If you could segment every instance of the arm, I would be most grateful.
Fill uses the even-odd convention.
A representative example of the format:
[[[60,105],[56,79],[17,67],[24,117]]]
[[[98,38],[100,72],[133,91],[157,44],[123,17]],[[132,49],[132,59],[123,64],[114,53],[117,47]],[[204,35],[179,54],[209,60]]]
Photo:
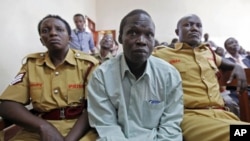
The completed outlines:
[[[106,93],[104,85],[104,81],[102,80],[103,76],[98,76],[97,74],[99,70],[98,68],[93,74],[91,79],[88,85],[88,95],[87,99],[88,103],[88,113],[90,126],[96,129],[99,136],[100,137],[98,141],[109,141],[113,140],[118,141],[126,141],[125,137],[120,126],[117,122],[117,113],[116,109],[112,103],[111,102],[107,94]]]
[[[167,92],[165,93],[168,93],[166,99],[166,103],[164,111],[160,120],[160,123],[158,128],[157,137],[157,141],[182,141],[182,131],[180,125],[182,121],[183,117],[183,107],[184,109],[183,102],[183,93],[181,80],[180,76],[178,72],[174,72],[176,73],[171,73],[169,78],[166,80],[170,81],[168,82],[169,86],[166,86]]]
[[[2,117],[7,119],[11,121],[16,124],[21,126],[32,131],[34,131],[40,134],[41,140],[42,141],[63,141],[63,137],[55,127],[45,120],[34,115],[29,112],[22,104],[12,101],[2,101],[0,105],[0,114]]]
[[[93,37],[91,33],[89,33],[90,35],[89,46],[92,54],[95,54],[95,47]]]
[[[238,82],[237,83],[237,92],[243,91],[246,90],[247,86],[247,82],[245,72],[243,68],[239,65],[229,61],[228,59],[222,58],[221,65],[218,67],[224,71],[225,70],[232,70],[232,72],[228,81],[229,84],[234,78],[236,78]]]
[[[65,138],[65,141],[77,141],[87,133],[90,128],[88,120],[88,115],[86,109],[85,109],[82,114],[78,119],[74,126],[73,127]]]

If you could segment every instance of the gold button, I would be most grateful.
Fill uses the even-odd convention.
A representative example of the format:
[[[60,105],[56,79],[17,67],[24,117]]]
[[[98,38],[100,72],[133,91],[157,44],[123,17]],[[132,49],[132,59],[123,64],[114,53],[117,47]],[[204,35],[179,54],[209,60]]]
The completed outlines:
[[[56,89],[54,90],[54,94],[58,94],[59,91]]]
[[[56,77],[58,74],[59,76],[59,72],[55,72]]]
[[[42,57],[45,55],[42,53],[39,55]]]
[[[75,55],[76,57],[80,57],[80,53],[76,53]]]

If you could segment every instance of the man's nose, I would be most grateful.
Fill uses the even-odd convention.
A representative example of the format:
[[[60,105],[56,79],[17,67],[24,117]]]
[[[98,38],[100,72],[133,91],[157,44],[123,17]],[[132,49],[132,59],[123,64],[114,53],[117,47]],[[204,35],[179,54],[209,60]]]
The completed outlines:
[[[146,41],[146,39],[145,34],[144,36],[143,34],[139,36],[137,40],[137,42],[141,43],[145,43]]]
[[[53,28],[50,30],[50,35],[57,35],[57,30]]]

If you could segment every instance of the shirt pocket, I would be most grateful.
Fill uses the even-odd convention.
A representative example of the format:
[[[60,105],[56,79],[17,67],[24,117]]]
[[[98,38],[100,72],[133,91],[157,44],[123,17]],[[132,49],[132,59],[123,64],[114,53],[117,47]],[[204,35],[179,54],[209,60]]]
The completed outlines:
[[[69,105],[74,104],[82,103],[83,98],[84,100],[84,95],[83,88],[81,89],[69,89],[68,91],[67,102]]]
[[[32,104],[35,105],[38,103],[41,103],[42,93],[42,88],[41,87],[37,88],[39,87],[33,87],[35,88],[30,88],[30,95]]]
[[[164,111],[164,102],[155,103],[147,101],[144,101],[143,104],[143,121],[142,125],[143,124],[145,128],[149,128],[150,129],[155,128],[159,125],[160,119]]]

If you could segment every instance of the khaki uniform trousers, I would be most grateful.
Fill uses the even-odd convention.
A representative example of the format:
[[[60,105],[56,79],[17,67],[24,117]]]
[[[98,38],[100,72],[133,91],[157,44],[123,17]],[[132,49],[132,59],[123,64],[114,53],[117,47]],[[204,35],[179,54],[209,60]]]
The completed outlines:
[[[240,121],[237,116],[233,114],[233,113],[218,109],[212,110],[207,109],[205,110],[185,110],[185,112],[183,120],[181,124],[182,132],[183,130],[184,140],[187,141],[229,141],[230,135],[230,125],[233,124],[240,124],[249,125],[250,123]]]

